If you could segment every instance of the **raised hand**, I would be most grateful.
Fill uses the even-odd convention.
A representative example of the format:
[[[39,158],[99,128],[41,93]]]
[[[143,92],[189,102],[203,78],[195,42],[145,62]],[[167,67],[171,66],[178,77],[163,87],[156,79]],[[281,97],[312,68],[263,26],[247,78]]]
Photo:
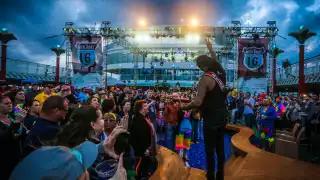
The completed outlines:
[[[103,145],[105,153],[109,156],[115,159],[117,159],[120,157],[115,153],[114,149],[114,147],[116,140],[117,136],[123,133],[128,133],[126,129],[125,128],[121,126],[117,126],[111,133],[108,137],[107,140],[104,141]]]
[[[216,55],[213,49],[212,42],[211,44],[210,38],[205,38],[206,45],[208,50],[209,50],[210,53],[212,58],[216,58]]]
[[[128,130],[129,120],[129,116],[127,115],[123,117],[119,125],[125,129],[126,130]]]

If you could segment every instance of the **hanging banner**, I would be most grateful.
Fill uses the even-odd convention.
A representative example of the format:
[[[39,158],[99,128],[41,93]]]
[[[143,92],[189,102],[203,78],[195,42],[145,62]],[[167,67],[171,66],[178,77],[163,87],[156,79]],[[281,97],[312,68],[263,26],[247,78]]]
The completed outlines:
[[[267,56],[268,46],[268,38],[261,38],[257,40],[247,39],[243,38],[238,41],[239,52],[238,63],[238,91],[246,92],[250,92],[252,94],[256,92],[259,93],[268,91],[267,90],[266,67]]]
[[[79,73],[83,75],[83,74],[96,73],[101,73],[102,69],[103,59],[103,49],[102,44],[101,37],[89,37],[91,38],[83,37],[74,37],[71,39],[72,45],[71,43],[72,49],[72,68],[75,74]]]
[[[95,49],[97,44],[95,43],[79,43],[78,46],[78,59],[80,63],[82,66],[87,68],[93,65],[94,65],[96,58],[96,51]]]
[[[72,66],[73,74],[71,78],[72,83],[77,87],[89,86],[92,87],[101,86],[102,82],[101,75],[103,67],[103,47],[101,37],[71,37],[72,57]]]

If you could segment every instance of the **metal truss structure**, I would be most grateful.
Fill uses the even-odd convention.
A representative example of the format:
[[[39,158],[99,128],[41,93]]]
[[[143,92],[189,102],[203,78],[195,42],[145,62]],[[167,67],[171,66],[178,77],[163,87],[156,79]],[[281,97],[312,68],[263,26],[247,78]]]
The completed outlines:
[[[125,38],[135,38],[135,31],[143,31],[149,33],[154,38],[182,38],[189,33],[199,33],[202,37],[215,38],[217,31],[223,32],[224,43],[222,48],[214,48],[218,56],[222,56],[221,60],[221,64],[225,58],[223,65],[224,69],[229,69],[228,64],[228,57],[232,57],[234,61],[232,70],[234,68],[233,86],[237,89],[238,71],[238,44],[239,38],[247,38],[251,39],[260,38],[269,38],[269,51],[271,51],[275,45],[275,38],[277,35],[278,29],[275,21],[268,21],[266,27],[243,27],[239,21],[232,21],[231,26],[225,27],[213,27],[203,26],[199,27],[177,26],[158,27],[147,29],[134,29],[114,28],[110,27],[110,21],[102,21],[99,27],[74,28],[72,22],[65,23],[65,27],[63,28],[66,39],[66,72],[67,82],[71,82],[72,62],[72,50],[71,39],[74,37],[103,37],[104,53],[104,62],[102,75],[105,76],[107,73],[107,45],[113,43],[114,43],[130,51],[134,56],[134,64],[137,65],[137,55],[143,55],[157,53],[144,48],[140,48],[135,44],[128,42]],[[271,79],[272,66],[270,56],[268,56],[267,65],[267,79]],[[105,77],[103,77],[104,81]]]
[[[224,45],[226,50],[233,54],[233,58],[234,62],[233,66],[234,72],[233,84],[234,88],[237,88],[238,72],[238,59],[239,53],[238,44],[239,38],[246,38],[256,40],[254,39],[263,38],[268,38],[268,48],[269,50],[267,58],[267,72],[266,77],[268,86],[269,88],[271,84],[272,68],[272,56],[270,56],[272,50],[276,45],[275,38],[278,34],[279,29],[278,29],[276,25],[276,21],[268,21],[267,24],[269,26],[263,27],[242,27],[240,21],[232,21],[231,26],[224,29],[226,36],[227,41],[225,45]]]

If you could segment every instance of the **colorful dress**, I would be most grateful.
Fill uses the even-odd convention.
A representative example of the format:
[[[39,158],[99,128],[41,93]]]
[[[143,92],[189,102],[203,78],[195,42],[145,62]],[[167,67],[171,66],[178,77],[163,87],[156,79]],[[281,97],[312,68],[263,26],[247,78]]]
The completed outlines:
[[[284,113],[285,113],[286,109],[284,105],[285,104],[279,103],[281,104],[276,104],[275,106],[277,118],[280,119]]]
[[[275,133],[274,127],[274,123],[277,117],[275,108],[272,106],[270,106],[266,109],[262,106],[259,113],[257,115],[257,123],[259,127],[259,129],[260,135],[262,139],[266,140],[271,143],[275,141],[274,137]],[[264,116],[268,117],[265,119],[261,118]]]
[[[181,123],[179,128],[179,132],[176,136],[176,150],[178,150],[178,151],[182,149],[189,149],[191,144],[192,128],[190,121],[190,114],[189,112],[185,112],[183,121]]]

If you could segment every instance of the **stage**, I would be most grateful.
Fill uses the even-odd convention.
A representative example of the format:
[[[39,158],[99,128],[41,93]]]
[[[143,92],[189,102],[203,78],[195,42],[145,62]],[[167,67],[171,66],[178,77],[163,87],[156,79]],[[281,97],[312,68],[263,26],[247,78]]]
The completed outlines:
[[[249,138],[255,133],[249,128],[236,125],[228,125],[227,128],[237,133],[231,137],[231,141],[234,151],[234,152],[225,164],[225,180],[242,180],[246,179],[251,180],[302,180],[300,179],[309,180],[320,179],[320,166],[288,158],[264,151],[254,146],[250,143]],[[158,155],[159,167],[150,179],[153,180],[199,180],[206,179],[204,170],[185,166],[184,162],[179,156],[179,155],[164,147],[160,146],[158,148]]]

